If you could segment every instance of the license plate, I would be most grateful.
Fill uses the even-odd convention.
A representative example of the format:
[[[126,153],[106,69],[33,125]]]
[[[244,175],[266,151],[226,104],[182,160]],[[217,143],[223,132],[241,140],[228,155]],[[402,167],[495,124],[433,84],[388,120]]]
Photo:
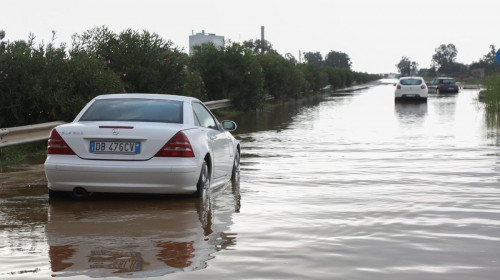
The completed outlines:
[[[140,142],[124,141],[90,141],[90,153],[105,153],[128,154],[140,154]]]

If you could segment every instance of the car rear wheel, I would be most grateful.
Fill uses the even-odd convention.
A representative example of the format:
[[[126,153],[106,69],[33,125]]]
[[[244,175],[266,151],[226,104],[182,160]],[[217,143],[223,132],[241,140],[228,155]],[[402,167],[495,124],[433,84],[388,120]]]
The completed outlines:
[[[240,169],[240,151],[238,150],[235,155],[232,172],[231,180],[237,180],[239,179]]]
[[[204,160],[202,166],[199,179],[197,185],[197,190],[195,194],[195,196],[200,198],[203,197],[210,186],[210,174],[208,166],[206,160]]]

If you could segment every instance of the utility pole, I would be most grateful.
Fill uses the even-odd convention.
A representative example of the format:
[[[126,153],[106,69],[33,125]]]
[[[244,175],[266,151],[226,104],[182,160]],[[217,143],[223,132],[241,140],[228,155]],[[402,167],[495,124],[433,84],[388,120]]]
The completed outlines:
[[[261,54],[264,54],[265,40],[264,30],[264,26],[261,26]]]

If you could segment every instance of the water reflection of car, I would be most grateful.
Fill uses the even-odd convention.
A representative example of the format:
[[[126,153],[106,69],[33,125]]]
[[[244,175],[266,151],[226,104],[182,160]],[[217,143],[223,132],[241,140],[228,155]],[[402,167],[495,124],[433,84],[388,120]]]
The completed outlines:
[[[218,121],[210,111],[199,100],[189,97],[154,94],[111,94],[96,97],[85,106],[72,123],[61,125],[52,130],[48,144],[45,166],[50,198],[72,191],[74,197],[86,196],[93,192],[148,193],[193,194],[199,197],[211,186],[221,185],[237,175],[239,169],[240,149],[239,142],[228,132],[236,129],[236,124],[231,121]]]
[[[411,101],[422,101],[427,102],[428,90],[425,82],[422,77],[401,77],[396,85],[395,94],[395,101],[402,101],[406,100]]]
[[[399,103],[395,103],[395,112],[401,117],[407,117],[405,116],[414,117],[412,116],[418,117],[422,117],[426,115],[427,114],[428,108],[427,102],[414,103],[404,102],[397,102]]]
[[[180,199],[143,197],[139,199],[131,197],[98,199],[90,201],[78,202],[63,200],[52,200],[49,205],[47,222],[45,232],[48,246],[51,269],[55,276],[120,277],[144,278],[165,275],[171,273],[203,269],[216,251],[233,246],[235,237],[225,234],[232,222],[232,214],[239,209],[233,208],[240,203],[235,198],[240,195],[219,195],[212,199]],[[229,186],[222,187],[231,190]]]
[[[446,77],[441,77],[433,79],[427,83],[428,88],[430,93],[434,93],[438,94],[443,93],[458,93],[459,91],[459,87],[454,78]]]

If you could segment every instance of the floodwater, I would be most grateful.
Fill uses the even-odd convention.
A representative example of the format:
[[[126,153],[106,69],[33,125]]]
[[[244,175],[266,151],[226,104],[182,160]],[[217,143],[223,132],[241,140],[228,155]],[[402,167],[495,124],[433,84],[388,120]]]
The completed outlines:
[[[487,126],[481,104],[476,101],[478,90],[463,90],[458,94],[443,96],[430,95],[427,103],[394,104],[392,84],[384,84],[342,95],[328,95],[280,105],[256,114],[250,114],[235,120],[240,125],[236,135],[242,142],[242,164],[240,180],[213,190],[206,201],[180,197],[109,197],[88,201],[48,201],[42,163],[19,166],[0,173],[0,279],[41,279],[59,277],[74,279],[99,277],[169,279],[396,279],[498,279],[500,272],[500,201],[498,128]]]

